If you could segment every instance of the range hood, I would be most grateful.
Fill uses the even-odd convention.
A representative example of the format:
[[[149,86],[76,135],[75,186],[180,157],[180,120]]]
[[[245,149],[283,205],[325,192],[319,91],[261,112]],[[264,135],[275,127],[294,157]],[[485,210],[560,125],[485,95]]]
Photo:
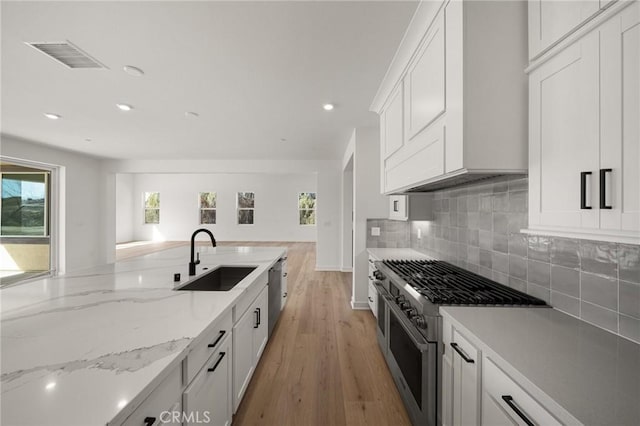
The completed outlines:
[[[472,170],[462,169],[457,171],[435,177],[431,179],[395,192],[395,194],[428,193],[446,189],[457,188],[483,182],[492,183],[507,180],[511,178],[524,177],[528,176],[526,170],[519,171],[509,170]]]

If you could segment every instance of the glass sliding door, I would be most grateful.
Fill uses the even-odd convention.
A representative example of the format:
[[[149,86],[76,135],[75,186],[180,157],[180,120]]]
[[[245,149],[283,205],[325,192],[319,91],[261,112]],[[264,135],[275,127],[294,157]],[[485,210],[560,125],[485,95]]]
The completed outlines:
[[[41,170],[3,162],[1,166],[0,179],[1,196],[0,207],[0,278],[2,286],[39,275],[48,273],[51,269],[50,212],[50,170]]]

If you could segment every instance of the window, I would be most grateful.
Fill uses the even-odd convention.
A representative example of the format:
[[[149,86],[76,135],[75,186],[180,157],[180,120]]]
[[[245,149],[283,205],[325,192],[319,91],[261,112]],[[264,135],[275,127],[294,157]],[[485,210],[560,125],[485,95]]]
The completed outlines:
[[[254,225],[255,194],[252,192],[237,192],[237,212],[238,224],[243,225]]]
[[[201,224],[216,224],[216,218],[217,196],[216,192],[201,192],[199,195],[200,223]]]
[[[299,193],[298,199],[299,219],[299,225],[316,225],[316,193],[312,192],[307,192],[305,193]]]
[[[35,236],[42,237],[48,235],[47,222],[47,205],[48,173],[22,173],[16,174],[2,173],[2,199],[1,236]]]
[[[57,176],[55,168],[45,169],[39,164],[32,164],[27,161],[18,160],[10,162],[0,158],[0,254],[0,286],[10,285],[39,276],[49,275],[57,268],[58,262],[56,246],[57,202],[55,191],[57,187]]]
[[[159,224],[160,208],[160,197],[159,192],[144,192],[144,224]]]

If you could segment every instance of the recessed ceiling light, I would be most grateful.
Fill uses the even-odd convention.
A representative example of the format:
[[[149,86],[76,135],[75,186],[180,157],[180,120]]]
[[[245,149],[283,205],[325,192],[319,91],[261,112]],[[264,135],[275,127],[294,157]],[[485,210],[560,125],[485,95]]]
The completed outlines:
[[[56,382],[49,382],[45,387],[46,390],[51,390],[55,388],[56,386]]]
[[[129,65],[125,65],[123,68],[124,72],[132,76],[139,77],[144,75],[144,71],[141,69],[137,67]]]
[[[126,104],[116,104],[117,108],[118,108],[123,111],[130,111],[134,108],[130,105]]]
[[[195,118],[199,117],[199,114],[196,112],[190,111],[185,112],[185,114],[186,118]]]
[[[329,103],[328,103],[323,105],[323,109],[327,111],[330,111],[334,109],[334,105]]]
[[[52,120],[57,120],[61,118],[61,116],[57,114],[51,113],[44,113],[44,116]]]

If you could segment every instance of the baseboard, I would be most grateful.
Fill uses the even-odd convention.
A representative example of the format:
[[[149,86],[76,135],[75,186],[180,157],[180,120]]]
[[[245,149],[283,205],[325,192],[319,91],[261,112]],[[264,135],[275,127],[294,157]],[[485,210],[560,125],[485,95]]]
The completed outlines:
[[[370,308],[368,302],[359,302],[351,300],[351,306],[353,310],[370,310]]]
[[[340,271],[342,272],[351,273],[353,272],[353,268],[341,268]]]
[[[342,272],[342,270],[340,267],[332,266],[326,266],[316,265],[315,270],[316,271],[331,271]]]

